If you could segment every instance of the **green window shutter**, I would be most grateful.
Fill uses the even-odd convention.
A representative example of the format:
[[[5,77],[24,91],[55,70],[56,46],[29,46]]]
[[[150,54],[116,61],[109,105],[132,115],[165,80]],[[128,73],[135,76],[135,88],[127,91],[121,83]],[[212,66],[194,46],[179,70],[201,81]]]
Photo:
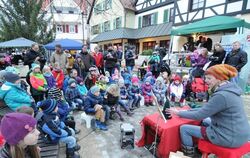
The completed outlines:
[[[113,19],[113,30],[116,29],[116,19]]]
[[[155,25],[158,24],[158,12],[154,13],[154,23]]]
[[[168,9],[164,10],[164,12],[163,23],[165,23],[169,22],[169,10]]]
[[[142,26],[142,18],[143,17],[139,16],[138,21],[138,28],[141,28]]]

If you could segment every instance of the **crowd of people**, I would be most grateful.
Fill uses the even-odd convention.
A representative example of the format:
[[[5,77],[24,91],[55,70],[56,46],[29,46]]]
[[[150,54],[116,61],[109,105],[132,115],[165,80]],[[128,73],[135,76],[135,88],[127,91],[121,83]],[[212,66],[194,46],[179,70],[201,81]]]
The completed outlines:
[[[39,53],[39,48],[37,44],[33,44],[31,50],[25,55],[25,64],[29,65],[30,69],[26,77],[26,82],[20,79],[19,71],[13,67],[9,66],[0,72],[0,99],[11,109],[16,112],[5,115],[2,119],[1,126],[2,124],[1,133],[6,141],[5,145],[0,152],[1,157],[15,157],[20,154],[24,157],[28,154],[32,157],[39,157],[39,147],[35,146],[40,132],[47,136],[49,142],[62,142],[66,144],[66,154],[68,158],[76,158],[81,157],[75,152],[81,149],[75,136],[81,131],[76,128],[74,117],[70,114],[75,111],[83,111],[87,114],[95,116],[95,120],[91,121],[92,128],[107,131],[110,121],[117,118],[124,122],[124,111],[130,118],[134,114],[133,110],[141,107],[142,98],[145,106],[152,106],[158,104],[164,107],[163,113],[174,113],[182,117],[200,120],[210,117],[211,122],[206,124],[205,129],[199,126],[195,127],[187,125],[181,127],[181,135],[184,153],[189,154],[194,154],[194,145],[191,138],[193,136],[209,140],[213,143],[227,147],[237,147],[248,141],[250,130],[243,108],[240,96],[240,90],[234,82],[227,81],[237,76],[242,68],[247,62],[247,53],[240,49],[240,43],[236,41],[233,45],[233,51],[226,56],[222,46],[219,44],[214,45],[214,54],[208,59],[210,60],[208,68],[204,70],[203,69],[208,60],[207,55],[207,49],[203,48],[194,59],[193,64],[194,68],[191,70],[190,75],[195,77],[197,72],[200,76],[206,76],[206,82],[209,88],[209,93],[210,99],[206,104],[196,111],[179,112],[168,110],[170,102],[178,102],[180,106],[184,105],[190,78],[177,73],[172,73],[168,65],[162,62],[159,52],[155,51],[148,61],[150,67],[144,77],[139,78],[133,70],[135,65],[136,54],[134,52],[133,47],[129,47],[123,54],[122,47],[110,45],[104,53],[99,51],[98,47],[94,48],[94,52],[89,52],[86,45],[83,46],[81,52],[74,55],[70,54],[68,50],[62,50],[61,45],[55,45],[55,51],[51,56],[50,60],[46,62],[43,57]],[[126,64],[122,65],[123,55],[125,58]],[[41,116],[36,120],[32,117],[39,115]],[[15,122],[14,129],[10,122]],[[225,65],[221,63],[225,59]]]

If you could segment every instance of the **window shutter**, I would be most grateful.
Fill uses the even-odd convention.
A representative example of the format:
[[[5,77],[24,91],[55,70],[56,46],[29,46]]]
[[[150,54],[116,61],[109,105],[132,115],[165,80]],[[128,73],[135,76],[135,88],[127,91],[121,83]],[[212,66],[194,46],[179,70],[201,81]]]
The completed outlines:
[[[138,28],[141,28],[142,26],[142,17],[140,15],[138,18]]]
[[[113,30],[116,29],[117,29],[116,24],[116,19],[113,19]]]
[[[165,23],[169,22],[169,9],[168,9],[164,10],[164,12],[163,23]]]
[[[61,25],[63,26],[63,33],[65,33],[65,25]]]
[[[78,25],[75,25],[75,33],[78,33]],[[83,29],[83,31],[84,31],[84,30]]]
[[[66,33],[69,33],[69,25],[66,25]]]
[[[158,12],[154,13],[154,25],[157,25],[158,23]]]

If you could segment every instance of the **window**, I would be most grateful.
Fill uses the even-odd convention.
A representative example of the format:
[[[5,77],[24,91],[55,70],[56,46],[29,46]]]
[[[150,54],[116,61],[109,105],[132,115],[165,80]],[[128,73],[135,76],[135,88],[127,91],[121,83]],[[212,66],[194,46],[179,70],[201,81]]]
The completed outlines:
[[[110,22],[108,21],[107,20],[104,24],[104,32],[110,31]]]
[[[61,25],[57,25],[56,28],[56,32],[58,33],[62,33],[63,31],[63,26]]]
[[[169,22],[174,22],[174,8],[171,8],[170,11]]]
[[[112,7],[112,0],[105,0],[104,4],[105,2],[104,6],[105,10],[111,9]]]
[[[119,17],[115,19],[116,27],[116,29],[118,29],[122,27],[121,25],[122,25],[121,17]]]
[[[69,14],[74,14],[74,11],[68,11]]]
[[[191,6],[191,10],[195,10],[201,8],[205,7],[204,6],[205,1],[203,0],[192,0]]]
[[[167,23],[169,20],[169,9],[165,9],[167,10],[164,10],[163,23]]]
[[[94,7],[94,12],[95,14],[99,14],[102,13],[103,9],[103,3],[99,3],[95,5],[97,6]]]
[[[146,50],[150,49],[154,50],[155,44],[156,46],[156,41],[151,41],[149,42],[143,42],[143,51]]]
[[[93,35],[101,33],[100,32],[100,25],[96,25],[91,27],[93,28],[91,30]]]
[[[56,10],[56,13],[62,13],[62,11],[60,10]]]
[[[160,47],[167,48],[168,49],[169,48],[170,40],[161,40],[160,43]]]
[[[155,13],[143,16],[142,21],[142,27],[150,26],[153,25],[157,24],[157,22],[158,12]]]
[[[69,25],[69,33],[75,33],[76,32],[75,29],[75,25]]]

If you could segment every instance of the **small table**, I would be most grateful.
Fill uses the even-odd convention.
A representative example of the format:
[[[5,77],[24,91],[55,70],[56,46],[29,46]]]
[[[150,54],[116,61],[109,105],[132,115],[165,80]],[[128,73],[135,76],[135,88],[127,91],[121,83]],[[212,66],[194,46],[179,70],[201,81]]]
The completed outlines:
[[[142,147],[153,143],[155,139],[155,134],[150,134],[150,129],[154,133],[155,133],[157,126],[157,120],[158,122],[158,132],[159,142],[157,147],[157,151],[156,151],[158,156],[164,158],[168,158],[171,151],[174,152],[180,150],[181,146],[180,132],[179,127],[184,124],[200,125],[200,121],[193,120],[181,118],[177,116],[172,116],[172,119],[169,120],[165,123],[163,119],[161,118],[159,113],[155,113],[151,115],[145,116],[141,122],[142,128],[142,135],[141,139],[135,144],[139,147]]]

